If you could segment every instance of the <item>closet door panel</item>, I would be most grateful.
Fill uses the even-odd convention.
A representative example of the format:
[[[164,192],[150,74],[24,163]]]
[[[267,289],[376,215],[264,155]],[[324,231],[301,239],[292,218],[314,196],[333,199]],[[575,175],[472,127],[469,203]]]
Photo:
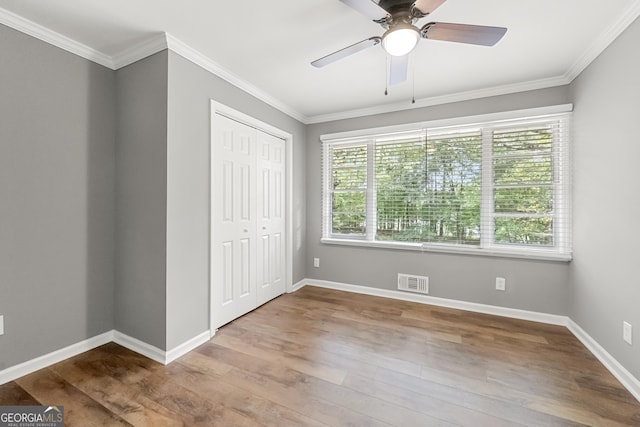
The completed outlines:
[[[258,257],[261,261],[258,269],[259,283],[257,292],[259,305],[264,303],[280,295],[285,292],[285,282],[283,276],[285,258],[284,253],[283,236],[285,228],[284,205],[284,176],[285,170],[284,141],[271,135],[259,131],[257,136],[258,152],[258,176],[261,177],[258,194],[258,238],[263,242],[258,247]]]
[[[256,130],[222,116],[215,114],[212,163],[212,233],[211,252],[212,300],[212,325],[216,328],[255,308],[257,295],[256,250],[257,241],[255,232],[257,223],[256,200]]]

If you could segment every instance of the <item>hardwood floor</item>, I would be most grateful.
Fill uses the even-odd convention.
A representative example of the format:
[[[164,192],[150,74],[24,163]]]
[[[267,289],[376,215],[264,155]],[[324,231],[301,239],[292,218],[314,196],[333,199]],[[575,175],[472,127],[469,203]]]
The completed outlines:
[[[65,405],[66,426],[120,425],[149,426],[195,425],[200,426],[391,426],[640,426],[640,404],[566,328],[412,303],[309,287],[295,293],[284,295],[220,329],[212,340],[166,367],[112,343],[0,386],[0,405]]]

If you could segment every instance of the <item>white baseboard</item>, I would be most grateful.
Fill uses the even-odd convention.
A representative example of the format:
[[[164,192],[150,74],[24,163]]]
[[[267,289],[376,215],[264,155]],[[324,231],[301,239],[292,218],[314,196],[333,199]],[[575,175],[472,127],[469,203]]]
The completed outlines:
[[[114,331],[113,341],[118,344],[133,351],[164,365],[166,360],[166,353],[165,351],[138,339],[127,335],[118,331]]]
[[[109,331],[102,334],[36,358],[19,364],[0,371],[0,385],[7,383],[29,374],[90,350],[113,341],[114,331]]]
[[[309,279],[304,280],[306,285],[346,291],[350,292],[383,297],[438,306],[506,317],[532,321],[556,325],[567,326],[568,317],[564,316],[496,306],[462,301],[404,292],[393,290],[374,288],[365,286],[346,284],[343,283]]]
[[[165,364],[168,364],[182,356],[188,353],[197,347],[209,341],[211,336],[211,334],[209,330],[203,332],[195,337],[176,347],[171,350],[167,351],[165,357]]]
[[[209,340],[211,335],[208,330],[170,350],[166,351],[115,330],[107,332],[61,349],[0,371],[0,385],[4,384],[29,374],[85,352],[110,342],[114,342],[135,352],[162,364],[166,365],[194,349]]]
[[[570,319],[567,327],[583,344],[623,385],[639,402],[640,400],[640,381],[636,378],[596,341],[577,324]]]
[[[164,365],[168,364],[197,347],[210,339],[210,333],[208,330],[168,351],[165,351],[142,341],[117,331],[114,331],[114,342],[133,351]]]
[[[570,331],[620,382],[636,399],[640,402],[640,382],[594,339],[569,317],[487,305],[447,299],[417,294],[411,294],[393,290],[388,290],[348,284],[310,279],[305,279],[302,286],[307,285],[383,297],[446,307],[531,321],[563,326],[567,327]]]
[[[309,281],[308,279],[304,279],[292,285],[291,289],[286,292],[288,293],[292,293],[297,291],[306,285]]]
[[[410,293],[328,281],[305,279],[295,284],[289,292],[294,292],[307,285],[362,294],[427,304],[487,314],[533,321],[567,327],[583,344],[621,383],[640,402],[640,382],[610,354],[575,322],[566,316],[555,315],[467,302]],[[112,341],[162,364],[168,364],[206,342],[214,335],[216,331],[205,331],[171,350],[165,351],[118,331],[112,330],[53,352],[19,364],[0,371],[0,385],[4,384]]]

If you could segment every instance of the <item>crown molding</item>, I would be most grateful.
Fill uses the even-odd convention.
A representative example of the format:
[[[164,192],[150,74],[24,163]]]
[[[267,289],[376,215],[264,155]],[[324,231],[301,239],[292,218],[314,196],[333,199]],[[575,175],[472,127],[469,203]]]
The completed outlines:
[[[137,43],[122,51],[112,57],[113,69],[116,70],[131,64],[168,48],[167,34],[163,32],[164,33],[159,33],[147,39]]]
[[[53,31],[45,27],[0,7],[0,23],[71,53],[114,70],[112,58],[110,56],[61,34]]]
[[[394,112],[409,110],[457,102],[490,97],[553,87],[565,85],[571,82],[564,76],[559,76],[550,78],[512,84],[497,86],[445,95],[417,99],[414,103],[406,102],[386,104],[368,108],[344,111],[344,112],[313,116],[308,118],[307,124],[319,123]]]
[[[635,20],[640,16],[640,0],[634,0],[614,24],[602,31],[599,36],[573,64],[565,74],[569,82],[573,81],[583,71]]]
[[[108,55],[0,7],[0,23],[86,59],[114,70],[121,68],[165,49],[169,49],[252,96],[304,124],[312,124],[379,114],[403,111],[431,106],[546,88],[569,84],[583,71],[640,15],[640,0],[634,0],[615,23],[603,31],[593,44],[575,61],[567,72],[560,76],[537,80],[419,99],[413,104],[403,102],[393,103],[368,108],[349,110],[335,113],[307,116],[239,77],[208,57],[168,33],[159,33],[112,56]]]
[[[265,103],[301,122],[306,123],[307,117],[296,110],[256,87],[248,83],[209,58],[167,33],[160,33],[135,44],[112,56],[108,55],[7,10],[0,7],[0,23],[47,43],[88,60],[114,70],[121,68],[168,48],[176,53]]]
[[[172,51],[240,89],[252,96],[262,101],[280,111],[305,124],[308,118],[293,108],[275,98],[262,90],[242,79],[211,59],[170,34],[166,34],[168,47]]]
[[[304,124],[310,124],[327,122],[386,113],[409,110],[431,106],[495,96],[553,87],[569,84],[583,71],[631,24],[640,16],[640,0],[634,0],[625,10],[614,24],[604,30],[596,40],[572,65],[563,75],[549,78],[462,92],[447,95],[418,99],[413,105],[407,102],[387,104],[369,108],[351,110],[321,115],[310,116]]]

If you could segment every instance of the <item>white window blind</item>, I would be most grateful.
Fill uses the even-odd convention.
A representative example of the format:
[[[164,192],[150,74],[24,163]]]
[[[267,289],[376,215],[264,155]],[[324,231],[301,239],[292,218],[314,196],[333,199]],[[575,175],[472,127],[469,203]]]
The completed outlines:
[[[366,232],[366,204],[367,182],[367,145],[343,146],[338,145],[329,147],[329,153],[331,168],[330,186],[331,200],[331,216],[332,234],[359,236],[364,236]]]
[[[480,224],[480,198],[482,140],[480,131],[465,131],[449,134],[431,135],[427,133],[419,139],[389,143],[376,143],[376,161],[377,227],[376,240],[383,240],[417,242],[435,242],[478,245]]]
[[[356,138],[325,140],[323,152],[323,240],[331,243],[355,241],[361,244],[412,249],[457,251],[548,258],[571,259],[570,219],[569,113],[522,119],[512,119],[478,124],[405,131],[396,133],[374,134]]]

